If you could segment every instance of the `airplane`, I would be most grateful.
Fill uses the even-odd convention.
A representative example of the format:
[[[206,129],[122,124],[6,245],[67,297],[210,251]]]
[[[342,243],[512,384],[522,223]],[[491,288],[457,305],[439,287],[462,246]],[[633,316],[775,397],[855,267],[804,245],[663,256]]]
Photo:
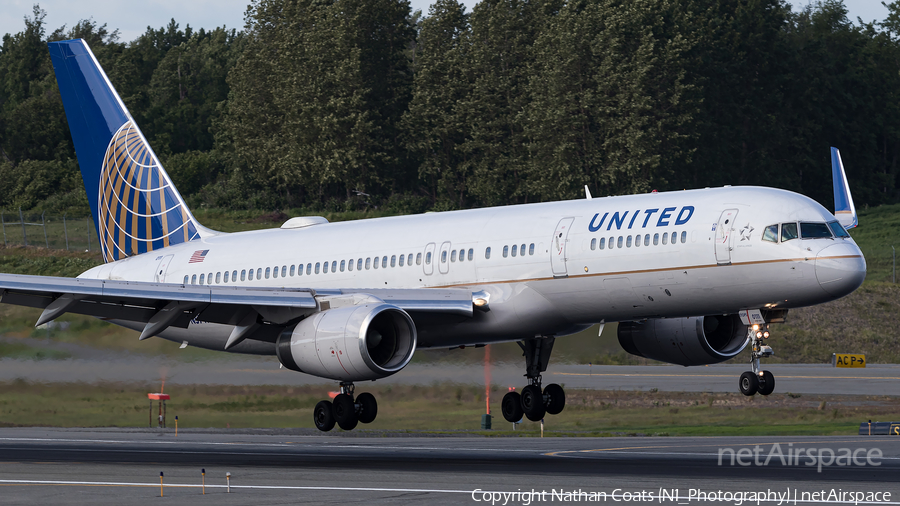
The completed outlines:
[[[377,418],[377,401],[371,393],[355,394],[355,383],[385,378],[402,371],[419,348],[455,348],[516,341],[524,351],[526,386],[503,396],[500,409],[506,421],[537,420],[565,409],[565,391],[557,384],[542,385],[555,340],[599,324],[618,322],[618,342],[631,354],[683,366],[714,364],[733,358],[750,345],[750,370],[740,375],[739,390],[746,395],[773,393],[775,378],[759,361],[771,355],[769,324],[783,322],[788,310],[832,301],[855,291],[865,279],[866,265],[862,252],[846,231],[858,222],[839,152],[832,147],[835,214],[807,196],[781,189],[746,186],[664,192],[580,199],[330,223],[322,217],[293,217],[276,229],[231,233],[212,231],[197,222],[84,40],[49,42],[49,48],[105,262],[75,278],[0,274],[0,302],[42,308],[37,326],[67,313],[90,315],[139,332],[141,340],[156,336],[185,345],[230,352],[274,356],[285,369],[339,381],[341,394],[317,404],[312,415],[318,430],[349,429]]]

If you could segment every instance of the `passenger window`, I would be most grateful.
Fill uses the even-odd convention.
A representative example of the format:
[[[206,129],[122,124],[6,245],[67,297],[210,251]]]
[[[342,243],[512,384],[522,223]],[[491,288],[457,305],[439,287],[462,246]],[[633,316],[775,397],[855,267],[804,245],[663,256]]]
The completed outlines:
[[[687,237],[687,232],[685,231],[684,230],[681,234],[681,243],[686,243]]]
[[[671,235],[671,244],[676,244],[677,242],[677,234],[676,232],[672,232]]]
[[[392,255],[391,258],[390,264],[392,268],[396,266],[396,255]]]
[[[416,265],[421,265],[421,261],[422,253],[420,252],[416,254]]]
[[[318,261],[315,265],[315,274],[319,274],[320,270],[320,265],[321,265]]]
[[[402,267],[405,265],[405,255],[400,255],[399,258],[399,266]]]
[[[229,281],[229,274],[231,274],[227,271],[224,272],[224,277],[223,281],[224,283],[228,283]]]
[[[658,245],[659,243],[659,234],[657,233],[655,233],[653,237],[653,245]]]
[[[800,225],[801,239],[822,238],[832,238],[831,232],[828,226],[824,223],[817,223],[801,222]]]
[[[273,268],[273,276],[274,278],[278,278],[279,276],[279,269],[277,266]]]
[[[645,234],[644,238],[644,242],[643,240],[645,246],[649,246],[650,244],[650,236],[649,234]]]
[[[329,262],[325,261],[327,262],[323,262],[323,274],[328,273],[329,271]]]
[[[258,268],[256,274],[257,280],[262,279],[262,268]]]
[[[199,284],[202,285],[204,284],[205,279],[205,275],[203,274],[201,274]]]
[[[509,246],[505,246],[504,245],[502,254],[503,258],[507,258],[509,253]]]
[[[608,243],[609,249],[613,249],[614,247],[615,241],[615,237],[610,237]]]
[[[296,266],[292,264],[290,267],[289,274],[292,278],[294,276],[295,272],[295,268]]]
[[[309,275],[311,274],[312,264],[310,263],[308,263],[306,267],[306,274]]]
[[[195,274],[191,276],[191,283],[192,285],[196,285],[197,283],[197,275]]]
[[[441,263],[446,263],[447,261],[447,251],[443,251],[442,253],[441,251]]]
[[[331,266],[331,271],[334,272],[332,273],[337,272],[337,261],[332,261]]]
[[[596,244],[597,242],[596,238],[591,239],[590,248],[592,251],[596,249]]]
[[[374,257],[373,262],[373,267],[374,269],[378,269],[379,267],[379,261],[380,257]]]
[[[425,263],[426,265],[430,265],[431,264],[432,254],[431,252],[427,252],[425,258]]]
[[[845,238],[849,238],[850,236],[846,229],[836,221],[834,221],[827,223],[836,237]]]
[[[287,266],[282,266],[281,271],[281,277],[286,277],[287,271]],[[293,265],[292,268],[293,270]]]
[[[762,240],[772,242],[776,242],[777,244],[778,238],[778,225],[771,225],[766,227],[763,233]]]
[[[633,236],[629,235],[626,240],[626,247],[630,248],[632,245],[632,237]]]
[[[368,270],[370,269],[370,258],[366,258],[365,265],[365,269]]]
[[[668,235],[667,233],[663,233],[662,236],[662,244],[665,245],[667,244],[668,240]]]
[[[237,270],[234,270],[232,273],[232,281],[233,283],[237,281]]]
[[[413,255],[411,252],[407,257],[407,264],[408,266],[412,266],[413,264]]]
[[[213,273],[209,273],[207,279],[207,283],[208,285],[212,285],[213,283]]]
[[[344,272],[345,268],[345,260],[342,260],[340,264],[340,271],[343,272]]]
[[[784,242],[798,238],[798,229],[796,223],[785,223],[781,225],[781,242]]]
[[[268,266],[265,271],[265,278],[268,279],[270,278],[270,269]]]
[[[189,280],[189,276],[187,275],[185,275],[183,283],[185,285],[187,285]]]
[[[640,235],[636,235],[635,238],[635,247],[640,247],[641,245],[641,240],[642,236]]]
[[[254,270],[252,269],[250,269],[249,272],[248,280],[251,281],[254,279]]]
[[[386,268],[387,266],[387,256],[383,256],[382,259],[382,268]]]
[[[354,269],[354,260],[352,259],[348,261],[347,265],[348,271],[353,271]]]
[[[533,255],[534,253],[535,244],[533,243],[531,243],[529,247],[529,255]],[[470,258],[471,260],[471,255]]]
[[[512,257],[516,257],[517,255],[517,245],[513,245],[512,247],[512,251],[511,253]]]
[[[357,271],[362,270],[362,262],[363,262],[362,258],[361,258],[357,260]]]
[[[602,250],[605,248],[606,239],[605,238],[601,238],[599,244],[599,249]]]
[[[623,236],[618,236],[617,241],[617,248],[622,248],[623,246]]]
[[[491,253],[491,248],[489,247],[488,246],[485,250],[485,259],[490,259]]]
[[[456,261],[457,251],[455,250],[453,250],[451,254],[451,262],[455,262]]]

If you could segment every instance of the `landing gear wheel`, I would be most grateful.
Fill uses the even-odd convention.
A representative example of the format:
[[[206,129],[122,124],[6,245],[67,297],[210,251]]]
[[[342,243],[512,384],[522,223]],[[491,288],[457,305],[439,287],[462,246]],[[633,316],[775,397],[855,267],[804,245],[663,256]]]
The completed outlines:
[[[550,384],[545,387],[543,392],[546,399],[546,411],[548,414],[555,415],[563,411],[565,404],[565,393],[562,387],[557,384]]]
[[[522,418],[524,414],[522,407],[520,393],[513,391],[509,391],[503,398],[501,404],[501,411],[503,416],[506,421],[513,423],[519,422]]]
[[[775,386],[775,382],[774,375],[769,371],[763,371],[760,379],[760,383],[758,391],[761,395],[767,395],[771,394],[774,390]]]
[[[314,409],[314,421],[316,428],[323,432],[327,432],[333,429],[335,425],[335,419],[333,413],[333,409],[332,402],[323,400],[323,401],[318,402]]]
[[[739,387],[742,394],[749,396],[756,394],[759,389],[759,380],[756,374],[748,370],[741,375],[739,383]]]
[[[528,385],[522,389],[521,398],[521,406],[524,413],[527,418],[532,421],[540,421],[544,416],[546,412],[541,389],[534,385]]]
[[[358,416],[359,422],[364,423],[370,423],[374,421],[377,415],[377,403],[375,397],[371,394],[366,392],[357,396],[356,401],[360,408]]]
[[[333,405],[333,410],[334,418],[340,428],[347,431],[354,429],[357,425],[359,421],[357,415],[355,405],[351,396],[346,394],[339,394],[334,398]]]

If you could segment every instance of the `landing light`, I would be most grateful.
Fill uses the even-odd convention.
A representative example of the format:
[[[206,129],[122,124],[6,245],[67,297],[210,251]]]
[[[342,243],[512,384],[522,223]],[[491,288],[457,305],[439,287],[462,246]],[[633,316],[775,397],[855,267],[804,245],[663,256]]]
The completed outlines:
[[[756,336],[757,338],[761,338],[763,337],[763,333],[761,332],[756,332]]]
[[[481,307],[487,305],[488,301],[482,298],[475,298],[473,302],[475,306]]]
[[[757,331],[759,329],[759,325],[758,324],[754,324],[753,326],[752,324],[752,330]]]
[[[764,339],[768,339],[770,335],[771,334],[767,331],[763,333],[763,337]]]

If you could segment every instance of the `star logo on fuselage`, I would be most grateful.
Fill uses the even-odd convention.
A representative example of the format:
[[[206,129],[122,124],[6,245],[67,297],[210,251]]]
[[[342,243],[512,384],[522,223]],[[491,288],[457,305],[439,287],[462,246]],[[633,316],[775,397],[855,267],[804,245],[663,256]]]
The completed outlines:
[[[741,236],[741,241],[748,240],[750,240],[752,232],[755,230],[749,223],[744,227],[739,231],[739,232]]]

